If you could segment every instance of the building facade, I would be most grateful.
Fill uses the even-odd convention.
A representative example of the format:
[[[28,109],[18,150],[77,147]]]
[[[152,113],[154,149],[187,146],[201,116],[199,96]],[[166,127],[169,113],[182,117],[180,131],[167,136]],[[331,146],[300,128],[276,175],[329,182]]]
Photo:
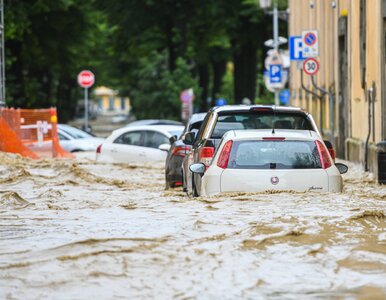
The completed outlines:
[[[129,97],[123,97],[119,96],[117,91],[111,89],[103,86],[95,88],[93,94],[99,111],[103,114],[118,114],[116,113],[124,114],[128,114],[131,110],[131,105]]]
[[[301,36],[303,31],[312,30],[318,30],[319,55],[317,59],[320,66],[319,71],[313,78],[302,71],[302,63],[291,62],[290,75],[291,105],[300,106],[311,112],[319,125],[324,136],[333,142],[338,157],[363,164],[366,169],[378,175],[379,171],[379,152],[382,151],[380,143],[386,139],[386,0],[289,0],[289,36]]]

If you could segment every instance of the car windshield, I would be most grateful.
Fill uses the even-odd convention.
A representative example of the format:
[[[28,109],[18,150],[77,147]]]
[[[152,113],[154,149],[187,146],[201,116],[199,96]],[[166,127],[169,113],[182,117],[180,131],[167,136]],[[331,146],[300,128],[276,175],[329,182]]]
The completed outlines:
[[[233,144],[229,161],[228,168],[237,169],[309,169],[322,168],[316,144],[312,141],[282,140],[247,140],[245,141],[235,141]]]
[[[230,130],[257,129],[284,129],[307,130],[314,130],[309,120],[305,114],[301,113],[266,112],[262,113],[250,112],[240,112],[242,113],[223,114],[219,115],[217,122],[211,135],[211,138],[221,138],[224,134],[226,132]]]
[[[86,132],[74,127],[64,126],[59,126],[60,129],[69,135],[76,139],[89,138],[93,137],[93,136]]]

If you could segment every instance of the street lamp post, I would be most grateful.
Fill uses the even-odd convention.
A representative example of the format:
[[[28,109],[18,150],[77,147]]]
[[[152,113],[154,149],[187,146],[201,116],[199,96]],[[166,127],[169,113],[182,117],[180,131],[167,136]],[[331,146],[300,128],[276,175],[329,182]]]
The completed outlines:
[[[278,46],[279,48],[278,41],[278,13],[277,4],[275,3],[273,11],[273,31],[274,37],[273,35],[274,43],[274,47],[275,51],[278,51]],[[275,101],[275,105],[278,106],[280,104],[279,97],[279,92],[276,88],[274,94]]]
[[[268,13],[273,15],[273,43],[272,48],[276,51],[274,52],[278,53],[279,45],[279,26],[278,22],[279,12],[277,7],[277,3],[276,0],[273,7],[273,11],[268,12]],[[266,10],[272,6],[272,0],[259,0],[260,7],[265,10]],[[274,93],[275,101],[275,105],[279,105],[280,104],[279,97],[279,90],[275,89]]]

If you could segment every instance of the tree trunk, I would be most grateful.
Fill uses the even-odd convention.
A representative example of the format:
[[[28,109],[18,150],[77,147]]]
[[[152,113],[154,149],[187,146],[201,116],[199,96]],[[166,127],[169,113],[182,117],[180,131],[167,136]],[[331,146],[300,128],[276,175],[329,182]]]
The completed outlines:
[[[205,65],[201,65],[198,67],[199,77],[199,85],[201,89],[201,95],[200,112],[205,112],[208,110],[207,103],[207,99],[209,95],[209,84],[210,76],[208,67],[205,63]]]
[[[242,41],[242,43],[238,45],[233,45],[234,54],[233,52],[234,71],[234,94],[236,103],[241,103],[244,98],[249,98],[253,104],[255,98],[256,92],[256,82],[257,76],[256,72],[257,54],[257,47],[255,42],[247,41]]]
[[[173,40],[173,25],[171,21],[167,26],[165,31],[166,35],[167,42],[168,58],[168,67],[170,72],[172,72],[175,70],[176,66],[177,53],[176,52],[176,46]]]

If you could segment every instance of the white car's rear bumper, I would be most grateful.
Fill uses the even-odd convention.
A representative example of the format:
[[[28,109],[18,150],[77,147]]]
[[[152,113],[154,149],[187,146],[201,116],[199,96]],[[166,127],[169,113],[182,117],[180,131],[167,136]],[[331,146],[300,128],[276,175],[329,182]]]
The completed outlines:
[[[305,192],[309,191],[314,192],[342,192],[342,180],[341,176],[334,166],[326,170],[320,169],[229,169],[223,169],[212,165],[207,171],[203,177],[201,191],[202,195],[213,195],[222,192],[262,192],[270,190]]]

